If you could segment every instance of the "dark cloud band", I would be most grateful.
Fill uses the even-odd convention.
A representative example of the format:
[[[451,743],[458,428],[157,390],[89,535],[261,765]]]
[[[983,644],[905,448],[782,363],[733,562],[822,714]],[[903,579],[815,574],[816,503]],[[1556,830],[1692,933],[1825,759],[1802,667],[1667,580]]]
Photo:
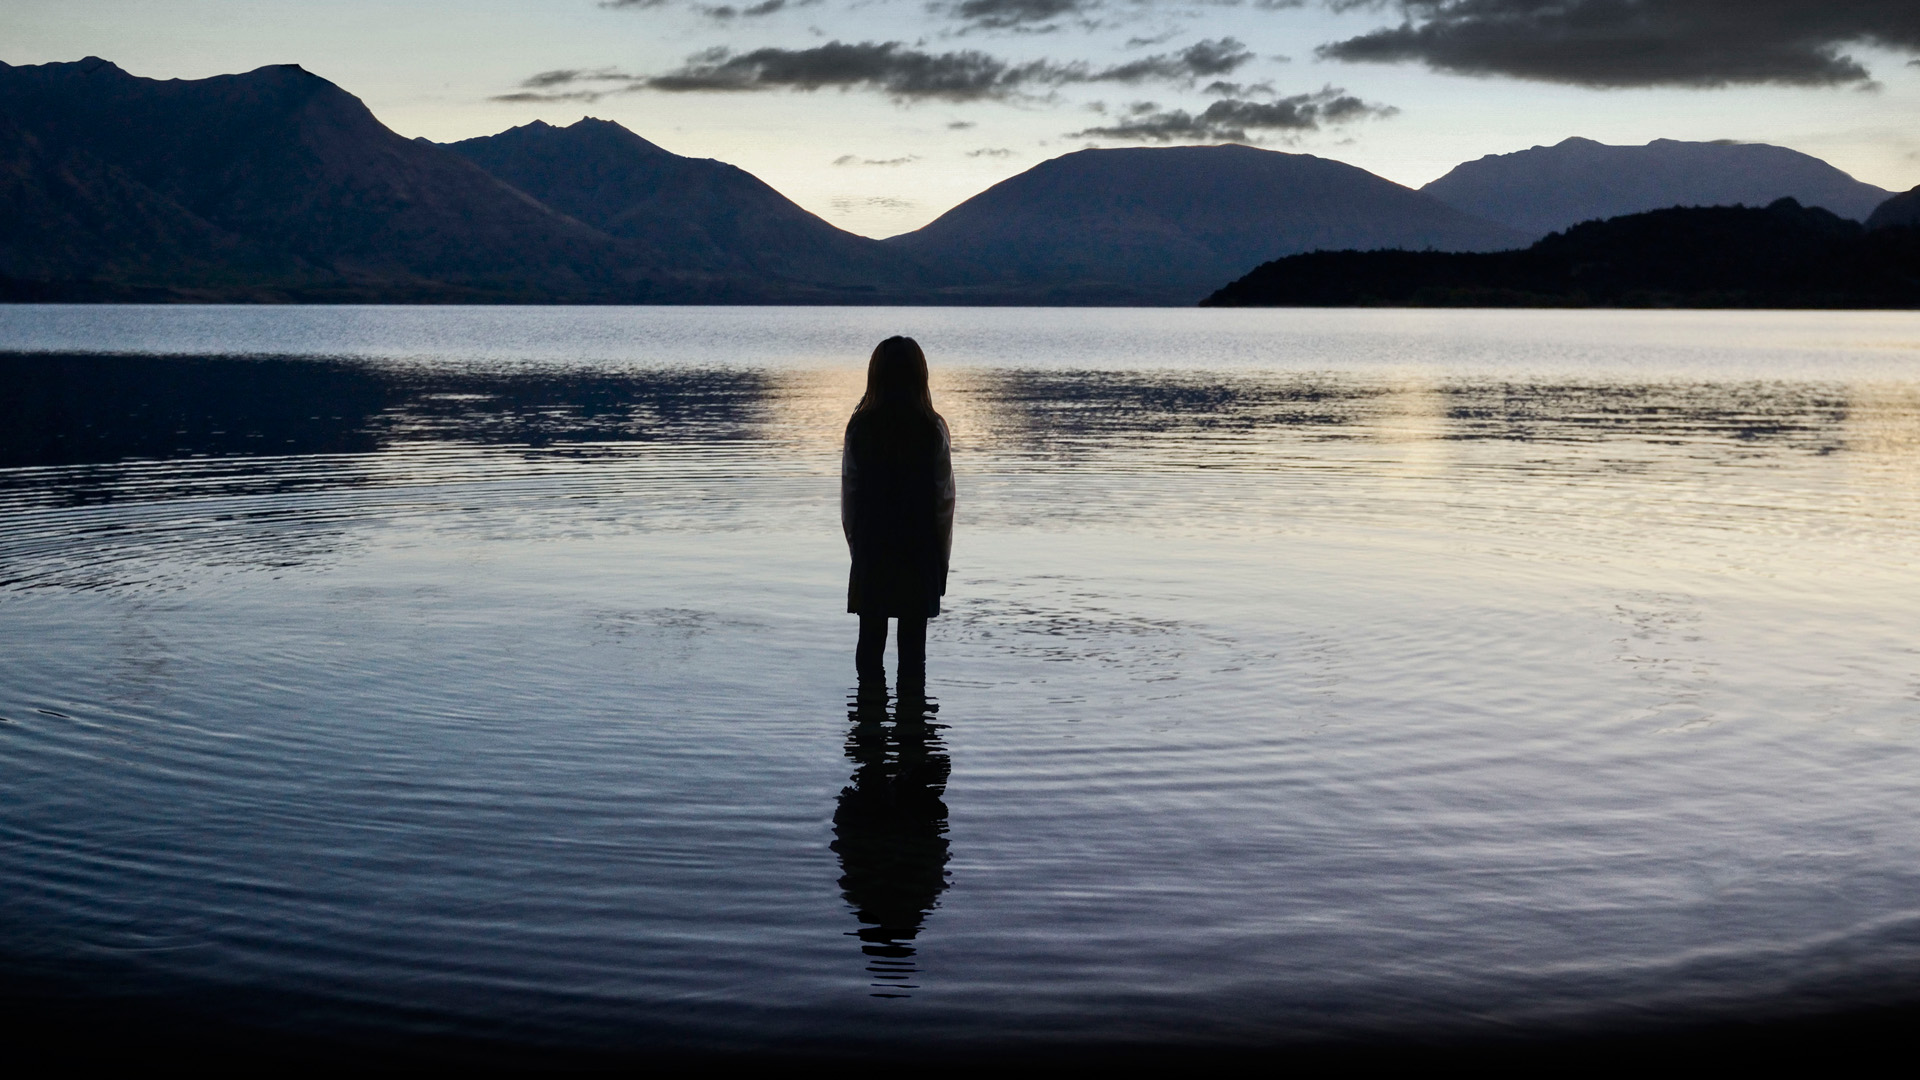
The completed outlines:
[[[902,100],[939,99],[958,102],[1016,98],[1072,84],[1103,83],[1136,84],[1148,82],[1191,83],[1200,78],[1229,74],[1254,58],[1252,52],[1234,38],[1201,41],[1176,52],[1157,54],[1106,67],[1042,60],[1014,63],[974,49],[933,54],[898,42],[829,43],[805,49],[764,48],[738,54],[721,47],[693,55],[677,70],[657,75],[630,75],[610,69],[548,71],[525,80],[516,92],[495,98],[504,101],[595,100],[610,93],[649,90],[667,92],[746,92],[772,90],[869,89]]]
[[[785,0],[768,0],[765,4],[751,5],[745,8],[730,4],[702,6],[697,9],[710,18],[722,21],[728,21],[744,15],[750,17],[772,14],[785,6]]]
[[[1162,110],[1148,102],[1135,106],[1129,115],[1115,123],[1071,133],[1069,137],[1158,142],[1257,141],[1256,133],[1297,134],[1357,120],[1390,116],[1398,110],[1369,103],[1330,86],[1318,92],[1263,102],[1232,99],[1215,101],[1197,115],[1182,109]]]
[[[1309,0],[939,0],[929,6],[931,10],[952,17],[967,30],[1007,30],[1029,32],[1057,30],[1068,24],[1077,24],[1084,29],[1097,29],[1150,18],[1191,16],[1204,7],[1233,7],[1245,4],[1264,11],[1304,7]],[[1167,37],[1134,38],[1128,45],[1159,44]]]
[[[1035,27],[1066,17],[1082,15],[1097,5],[1099,0],[963,0],[951,8],[952,14],[964,23],[983,29],[1015,29]]]
[[[1472,75],[1494,75],[1598,87],[1673,86],[1711,87],[1735,84],[1838,85],[1870,82],[1868,69],[1844,50],[1865,43],[1901,51],[1920,51],[1920,3],[1915,0],[1327,0],[1335,8],[1396,8],[1403,22],[1319,48],[1320,56],[1346,61],[1419,62],[1439,70]]]
[[[1045,62],[1016,66],[980,51],[968,50],[935,54],[910,48],[899,42],[832,43],[800,50],[770,47],[737,54],[721,48],[694,56],[678,70],[645,78],[641,84],[648,89],[668,92],[848,89],[863,88],[878,90],[897,98],[935,98],[958,101],[1010,96],[1022,85],[1042,76]]]

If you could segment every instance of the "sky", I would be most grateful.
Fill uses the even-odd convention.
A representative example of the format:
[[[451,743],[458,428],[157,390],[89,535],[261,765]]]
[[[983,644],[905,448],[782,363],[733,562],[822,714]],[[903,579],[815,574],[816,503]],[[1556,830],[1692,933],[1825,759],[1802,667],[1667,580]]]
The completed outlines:
[[[672,152],[738,164],[837,226],[871,237],[916,229],[977,192],[1048,158],[1086,147],[1238,142],[1341,160],[1416,188],[1464,161],[1581,136],[1609,143],[1728,139],[1784,145],[1822,158],[1862,180],[1896,191],[1920,185],[1920,0],[719,0],[6,0],[0,7],[0,62],[30,64],[103,56],[138,76],[188,79],[294,62],[354,93],[399,134],[452,142],[539,120],[563,126],[587,115],[615,121]]]

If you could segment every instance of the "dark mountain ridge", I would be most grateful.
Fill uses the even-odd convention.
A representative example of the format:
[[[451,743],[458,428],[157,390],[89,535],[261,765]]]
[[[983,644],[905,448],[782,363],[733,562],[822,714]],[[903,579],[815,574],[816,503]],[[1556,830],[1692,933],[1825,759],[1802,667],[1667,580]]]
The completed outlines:
[[[1327,247],[1401,247],[1480,251],[1520,245],[1524,237],[1353,166],[1308,155],[1224,145],[1084,150],[1054,158],[988,189],[919,230],[889,238],[886,243],[927,259],[968,267],[1007,290],[1023,291],[1039,302],[1190,304],[1220,282],[1276,255]]]
[[[611,122],[587,117],[563,129],[538,121],[494,135],[448,144],[448,148],[548,206],[612,236],[671,251],[687,263],[718,271],[758,276],[833,289],[872,291],[939,285],[950,279],[906,254],[873,239],[845,232],[809,213],[746,171],[722,162],[676,155]]]
[[[293,64],[200,80],[153,80],[132,76],[102,59],[71,63],[0,67],[1,160],[0,203],[9,209],[8,235],[0,236],[0,271],[15,279],[256,298],[546,298],[653,294],[665,261],[613,240],[539,203],[451,152],[403,138],[381,125],[358,99]]]
[[[1867,219],[1866,226],[1869,230],[1900,226],[1920,226],[1920,185],[1908,191],[1895,195],[1879,205]]]
[[[402,137],[381,124],[356,97],[294,65],[198,80],[157,80],[134,77],[102,59],[0,69],[0,298],[432,302],[833,302],[888,300],[947,281],[911,256],[831,227],[734,166],[676,156],[609,122],[584,121],[564,130],[540,124],[449,147]]]
[[[291,64],[201,80],[145,80],[96,57],[73,63],[0,67],[0,300],[360,301],[365,302],[1187,304],[1251,267],[1297,251],[1401,248],[1421,266],[1465,266],[1434,254],[1519,248],[1525,235],[1338,161],[1232,145],[1080,151],[1048,160],[977,195],[922,229],[880,242],[835,229],[736,166],[673,154],[611,122],[588,119],[560,129],[540,122],[447,146],[399,137],[342,89]],[[1784,154],[1849,191],[1878,192],[1813,159],[1774,147],[1707,147],[1714,152]],[[1886,201],[1872,221],[1909,222],[1920,216],[1911,194]],[[1684,150],[1708,143],[1615,148],[1571,139],[1553,152]],[[1478,174],[1524,153],[1462,166],[1451,180]],[[1553,284],[1540,294],[1561,303],[1577,293]]]
[[[1858,180],[1818,158],[1779,146],[1726,142],[1685,142],[1660,138],[1642,146],[1611,145],[1573,136],[1559,143],[1463,163],[1420,190],[1463,211],[1516,228],[1532,240],[1582,222],[1677,206],[1766,206],[1785,196],[1856,221],[1864,220],[1889,192]]]
[[[1898,227],[1871,230],[1827,211],[1784,198],[1765,208],[1729,207],[1672,208],[1587,223],[1548,236],[1525,250],[1476,254],[1396,251],[1326,251],[1302,254],[1266,263],[1207,297],[1202,306],[1593,306],[1730,308],[1920,308],[1920,228]]]

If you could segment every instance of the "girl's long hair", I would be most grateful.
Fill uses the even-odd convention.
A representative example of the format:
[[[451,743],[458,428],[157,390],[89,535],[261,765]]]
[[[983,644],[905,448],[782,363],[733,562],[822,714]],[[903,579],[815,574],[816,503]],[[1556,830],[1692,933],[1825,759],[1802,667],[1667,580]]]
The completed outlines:
[[[893,335],[879,343],[870,357],[865,394],[855,408],[855,416],[885,405],[907,406],[938,422],[939,418],[932,404],[927,363],[923,351],[913,338]]]

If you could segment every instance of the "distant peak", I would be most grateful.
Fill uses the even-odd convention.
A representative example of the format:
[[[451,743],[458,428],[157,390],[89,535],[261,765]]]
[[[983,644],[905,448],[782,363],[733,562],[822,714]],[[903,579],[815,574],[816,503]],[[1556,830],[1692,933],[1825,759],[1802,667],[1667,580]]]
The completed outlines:
[[[590,117],[584,117],[564,127],[551,124],[543,120],[534,120],[490,136],[480,136],[449,145],[482,146],[497,138],[499,146],[544,147],[543,153],[559,152],[561,148],[572,147],[565,152],[605,152],[615,148],[651,155],[678,156],[650,142],[616,122]]]
[[[1577,136],[1569,136],[1555,146],[1562,147],[1600,147],[1606,145],[1595,140]]]
[[[644,148],[647,152],[676,156],[620,124],[616,122],[592,117],[583,117],[563,130],[578,135],[589,135],[612,136],[618,140]]]
[[[267,65],[253,69],[238,77],[258,81],[276,81],[282,83],[322,83],[332,86],[329,81],[308,71],[299,64],[288,63]],[[228,78],[228,76],[218,76],[215,78]]]
[[[646,140],[618,122],[592,117],[583,117],[563,130],[581,133],[598,132],[625,136],[645,142]]]
[[[1267,156],[1300,157],[1309,155],[1291,154],[1238,143],[1220,143],[1170,146],[1090,147],[1060,155],[1056,160],[1079,157],[1119,158],[1124,157],[1181,157],[1201,155],[1248,154]]]
[[[91,75],[96,73],[125,74],[124,70],[120,68],[114,63],[96,55],[89,55],[71,65],[83,74]]]

